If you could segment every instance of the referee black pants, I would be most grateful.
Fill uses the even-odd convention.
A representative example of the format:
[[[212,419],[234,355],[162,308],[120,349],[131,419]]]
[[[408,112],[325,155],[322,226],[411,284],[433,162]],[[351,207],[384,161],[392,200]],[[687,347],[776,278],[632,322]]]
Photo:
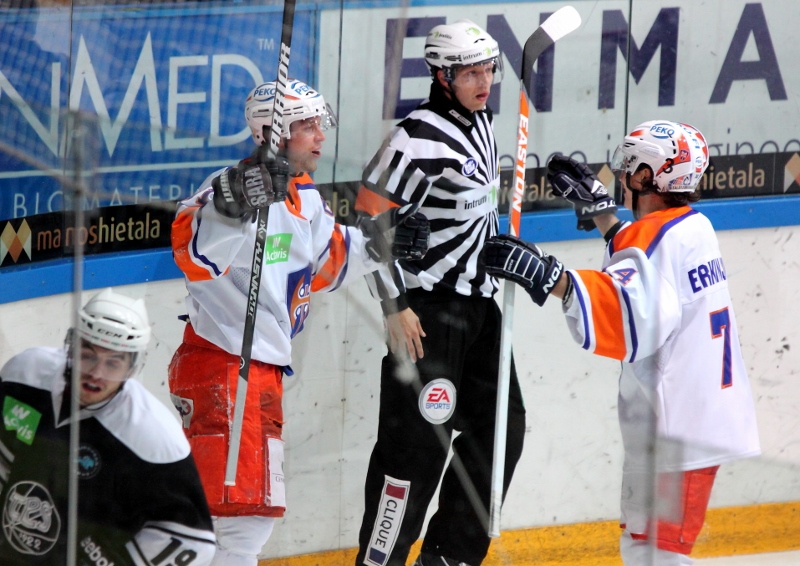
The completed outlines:
[[[428,506],[441,479],[438,509],[429,522],[422,548],[423,552],[444,556],[478,566],[486,556],[490,541],[487,533],[495,423],[497,383],[500,351],[501,313],[494,299],[469,297],[448,293],[413,290],[408,293],[409,305],[419,318],[427,336],[422,339],[425,356],[416,363],[420,381],[399,379],[397,359],[390,352],[383,360],[381,371],[380,413],[377,439],[370,460],[365,486],[365,511],[360,532],[357,565],[388,566],[405,566],[411,545],[419,538]],[[504,484],[504,497],[522,450],[525,426],[525,410],[512,358]],[[464,474],[459,474],[455,456],[442,476],[454,430],[460,432],[452,442],[453,452],[463,465]],[[447,415],[447,402],[455,404]]]

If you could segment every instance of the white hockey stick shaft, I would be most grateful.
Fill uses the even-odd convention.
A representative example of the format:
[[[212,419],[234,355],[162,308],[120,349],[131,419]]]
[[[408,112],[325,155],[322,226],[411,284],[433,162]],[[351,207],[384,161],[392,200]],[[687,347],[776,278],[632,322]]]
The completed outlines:
[[[245,319],[233,419],[231,428],[224,483],[227,487],[235,485],[239,456],[245,404],[248,387],[248,380],[259,295],[269,208],[258,210],[256,234],[251,269],[247,310]],[[281,133],[283,129],[283,115],[289,63],[296,0],[285,0],[284,4],[280,50],[273,113],[273,119],[268,138],[270,142],[258,155],[257,160],[263,162],[269,158],[273,158],[278,154]]]
[[[580,16],[573,6],[565,6],[555,12],[537,28],[524,44],[520,80],[520,99],[514,191],[509,210],[509,232],[516,237],[520,234],[521,205],[525,187],[525,174],[527,154],[530,79],[534,64],[541,54],[562,37],[578,28],[582,22]],[[505,280],[504,287],[500,351],[500,361],[498,375],[495,428],[488,535],[493,538],[499,537],[505,472],[508,408],[512,354],[513,314],[515,288],[512,282]]]

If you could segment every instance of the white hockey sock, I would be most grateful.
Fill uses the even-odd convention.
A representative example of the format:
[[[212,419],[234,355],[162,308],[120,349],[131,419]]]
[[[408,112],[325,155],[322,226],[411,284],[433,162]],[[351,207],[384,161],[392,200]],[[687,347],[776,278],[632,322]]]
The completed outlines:
[[[257,566],[258,560],[258,555],[270,536],[274,525],[274,518],[257,516],[243,516],[241,517],[212,517],[215,534],[217,538],[217,550],[210,566]]]
[[[695,563],[690,557],[686,555],[652,547],[647,540],[634,540],[628,531],[624,531],[620,539],[620,550],[622,559],[625,566],[690,566]]]

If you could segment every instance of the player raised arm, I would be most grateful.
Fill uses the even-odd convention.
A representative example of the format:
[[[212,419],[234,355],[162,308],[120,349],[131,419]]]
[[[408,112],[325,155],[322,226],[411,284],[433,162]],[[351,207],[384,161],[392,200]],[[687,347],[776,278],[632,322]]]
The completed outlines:
[[[609,241],[623,225],[616,216],[617,204],[609,195],[606,189],[589,167],[571,158],[556,153],[547,163],[546,176],[555,194],[567,201],[573,206],[577,219],[577,226],[579,230],[590,231],[597,227],[603,237]]]

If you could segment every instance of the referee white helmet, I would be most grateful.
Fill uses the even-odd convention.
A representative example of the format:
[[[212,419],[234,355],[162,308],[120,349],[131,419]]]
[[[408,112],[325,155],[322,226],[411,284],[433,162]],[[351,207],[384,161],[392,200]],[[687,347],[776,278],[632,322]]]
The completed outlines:
[[[436,26],[427,35],[425,47],[425,59],[434,74],[439,69],[443,69],[446,80],[451,81],[455,78],[455,70],[460,67],[491,62],[495,64],[493,83],[498,83],[502,79],[503,71],[502,59],[498,43],[486,31],[470,20],[463,19],[450,24],[444,24]]]

